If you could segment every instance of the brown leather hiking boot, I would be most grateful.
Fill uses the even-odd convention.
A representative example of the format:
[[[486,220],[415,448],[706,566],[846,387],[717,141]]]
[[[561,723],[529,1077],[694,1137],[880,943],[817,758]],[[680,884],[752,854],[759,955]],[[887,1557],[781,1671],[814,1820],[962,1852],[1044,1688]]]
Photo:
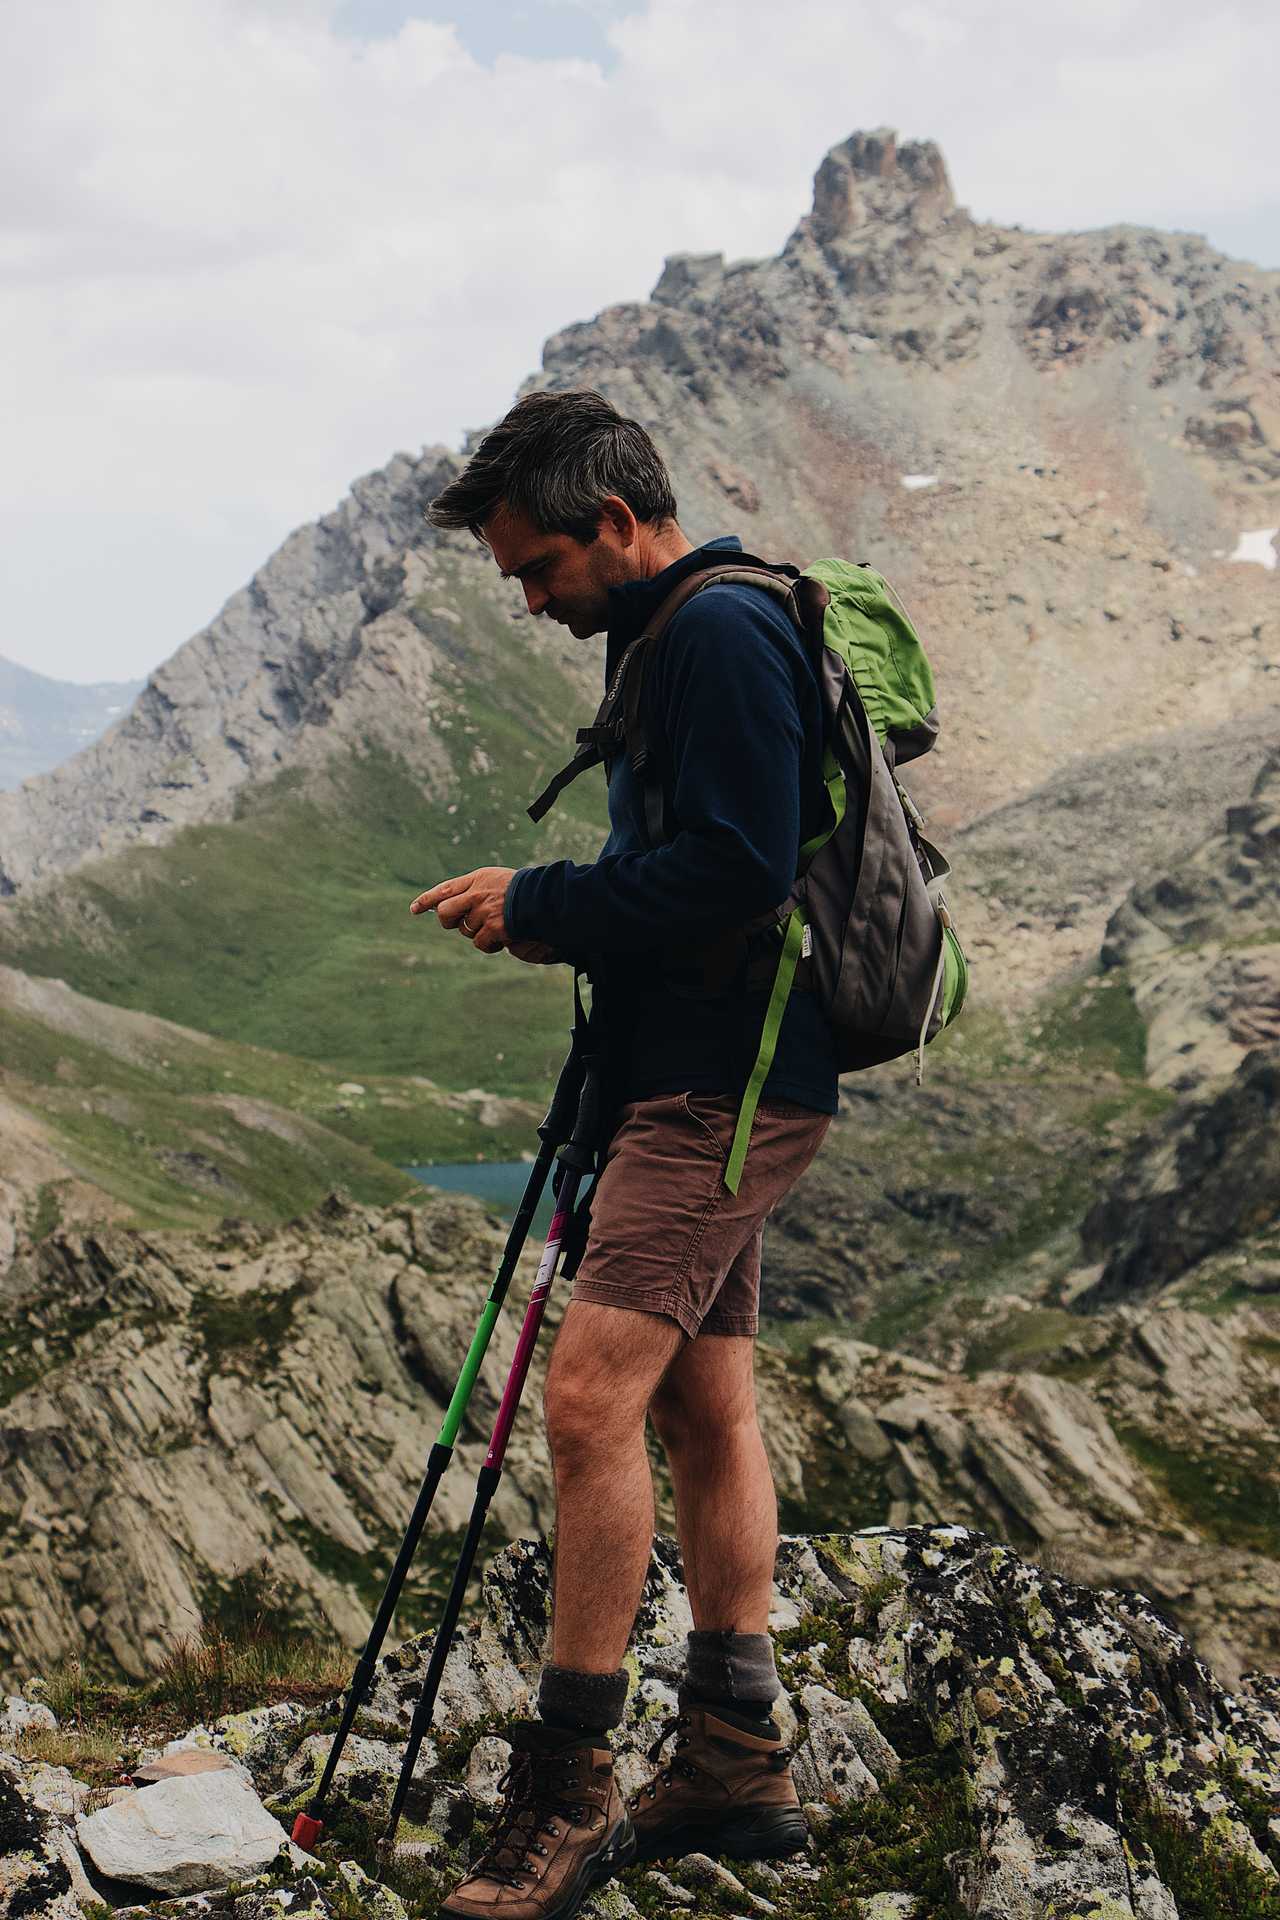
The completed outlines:
[[[790,1755],[773,1720],[762,1721],[750,1732],[748,1719],[703,1706],[681,1695],[681,1711],[668,1721],[647,1756],[654,1761],[670,1735],[677,1735],[669,1762],[629,1802],[640,1859],[670,1858],[694,1851],[740,1859],[781,1857],[803,1848],[809,1834],[790,1773]]]
[[[456,1920],[481,1920],[481,1916],[498,1916],[500,1920],[570,1920],[591,1891],[635,1858],[635,1837],[626,1807],[614,1779],[612,1751],[583,1742],[582,1735],[531,1722],[513,1724],[502,1736],[512,1744],[512,1759],[499,1785],[504,1795],[483,1854],[439,1912]]]

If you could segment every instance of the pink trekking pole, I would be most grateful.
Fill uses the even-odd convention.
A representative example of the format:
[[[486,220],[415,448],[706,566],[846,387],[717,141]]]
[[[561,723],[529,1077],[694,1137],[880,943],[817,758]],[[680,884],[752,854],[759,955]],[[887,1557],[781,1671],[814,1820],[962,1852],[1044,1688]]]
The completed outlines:
[[[525,1314],[485,1460],[477,1478],[476,1497],[434,1643],[428,1669],[415,1707],[400,1773],[380,1847],[384,1857],[392,1847],[421,1745],[432,1718],[447,1656],[451,1646],[490,1504],[501,1479],[505,1452],[517,1412],[548,1299],[573,1220],[576,1199],[583,1179],[594,1170],[600,1130],[600,1088],[597,1062],[589,1058],[583,1062],[584,1078],[573,1135],[557,1152],[563,1175],[548,1237]]]

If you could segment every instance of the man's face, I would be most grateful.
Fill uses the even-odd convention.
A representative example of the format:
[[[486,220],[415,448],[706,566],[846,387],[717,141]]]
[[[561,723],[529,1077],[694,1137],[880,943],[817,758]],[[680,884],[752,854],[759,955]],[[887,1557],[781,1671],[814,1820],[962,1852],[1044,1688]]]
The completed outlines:
[[[500,507],[484,526],[485,537],[504,578],[518,579],[531,614],[544,614],[568,628],[575,638],[585,639],[606,629],[609,588],[635,576],[636,568],[630,544],[625,544],[606,516],[602,518],[598,539],[586,545],[568,533],[540,533],[525,515]]]

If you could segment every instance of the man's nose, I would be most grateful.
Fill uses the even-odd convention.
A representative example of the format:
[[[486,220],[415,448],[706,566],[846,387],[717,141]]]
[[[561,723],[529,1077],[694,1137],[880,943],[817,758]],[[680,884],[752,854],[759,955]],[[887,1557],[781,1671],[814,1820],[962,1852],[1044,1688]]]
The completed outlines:
[[[541,613],[548,604],[550,597],[543,587],[535,581],[522,582],[529,612],[534,615]]]

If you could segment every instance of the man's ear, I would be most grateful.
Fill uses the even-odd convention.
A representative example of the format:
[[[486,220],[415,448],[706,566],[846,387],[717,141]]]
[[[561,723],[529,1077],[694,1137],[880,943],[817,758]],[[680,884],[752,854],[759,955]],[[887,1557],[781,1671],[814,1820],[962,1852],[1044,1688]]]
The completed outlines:
[[[635,515],[627,503],[620,496],[608,495],[600,504],[601,531],[611,530],[620,549],[628,550],[634,545],[638,532],[639,524]]]

